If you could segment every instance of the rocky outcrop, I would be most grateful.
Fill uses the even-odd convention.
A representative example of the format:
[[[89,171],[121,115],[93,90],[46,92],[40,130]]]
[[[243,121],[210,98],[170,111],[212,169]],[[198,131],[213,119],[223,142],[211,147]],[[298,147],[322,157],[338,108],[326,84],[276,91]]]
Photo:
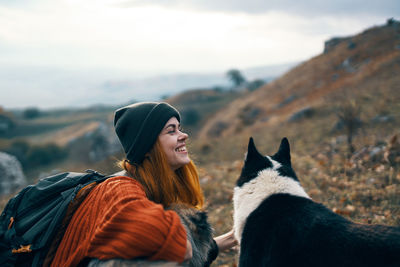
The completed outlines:
[[[15,123],[13,121],[10,117],[5,115],[6,114],[0,114],[0,135],[5,134],[13,128]],[[1,109],[0,111],[1,113]]]
[[[23,186],[26,186],[27,182],[20,163],[17,158],[4,152],[0,152],[0,195],[4,195],[13,193]]]
[[[354,48],[355,44],[352,42],[351,41],[351,37],[334,37],[324,43],[324,51],[323,53],[325,54],[331,51],[338,45],[344,42],[348,42],[348,48],[350,49]]]

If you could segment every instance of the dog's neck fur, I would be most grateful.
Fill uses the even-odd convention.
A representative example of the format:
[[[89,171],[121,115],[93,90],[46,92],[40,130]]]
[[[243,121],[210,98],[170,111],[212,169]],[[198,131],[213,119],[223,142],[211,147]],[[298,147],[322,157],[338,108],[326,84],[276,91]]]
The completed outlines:
[[[280,176],[277,170],[281,165],[277,162],[269,158],[273,163],[274,167],[259,172],[257,177],[242,185],[241,187],[237,186],[234,189],[234,196],[233,200],[234,208],[234,230],[236,239],[240,242],[243,229],[247,218],[261,203],[265,199],[274,194],[285,193],[306,198],[310,198],[301,186],[299,182],[289,177]]]

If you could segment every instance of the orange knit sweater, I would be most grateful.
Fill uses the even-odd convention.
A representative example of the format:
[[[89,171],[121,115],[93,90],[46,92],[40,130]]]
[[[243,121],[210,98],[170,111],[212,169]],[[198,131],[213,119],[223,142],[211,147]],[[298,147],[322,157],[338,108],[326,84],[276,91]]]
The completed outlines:
[[[75,266],[85,258],[109,259],[114,258],[132,259],[138,257],[145,257],[151,260],[163,260],[179,262],[183,262],[186,249],[186,232],[176,212],[164,210],[162,206],[151,201],[147,198],[141,185],[132,178],[120,176],[107,179],[93,189],[74,214],[59,246],[51,266]]]

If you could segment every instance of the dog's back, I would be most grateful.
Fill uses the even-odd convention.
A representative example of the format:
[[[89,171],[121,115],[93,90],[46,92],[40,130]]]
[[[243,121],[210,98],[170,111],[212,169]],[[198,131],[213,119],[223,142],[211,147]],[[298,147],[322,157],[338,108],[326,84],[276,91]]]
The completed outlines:
[[[400,228],[380,225],[368,225],[356,224],[336,214],[322,205],[314,202],[303,192],[294,172],[291,167],[288,140],[283,140],[278,153],[271,157],[265,157],[258,153],[251,139],[246,161],[236,187],[234,198],[235,214],[234,219],[236,236],[240,243],[240,251],[239,266],[305,266],[309,267],[332,266],[354,267],[363,266],[400,266]],[[255,208],[249,202],[258,202]],[[249,206],[251,211],[243,212]],[[245,219],[243,214],[248,214]]]
[[[261,203],[259,207],[250,214],[243,230],[240,255],[240,267],[247,266],[305,266],[309,267],[316,266],[347,266],[351,267],[366,266],[400,266],[400,228],[377,225],[366,225],[356,224],[332,212],[323,206],[305,198],[286,194],[274,194]]]

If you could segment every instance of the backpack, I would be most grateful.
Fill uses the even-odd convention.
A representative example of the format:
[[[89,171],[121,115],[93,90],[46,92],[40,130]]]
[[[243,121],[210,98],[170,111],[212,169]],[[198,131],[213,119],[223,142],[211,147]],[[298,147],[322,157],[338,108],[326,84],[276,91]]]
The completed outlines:
[[[9,200],[2,213],[0,219],[0,266],[4,267],[13,266],[49,266],[71,218],[75,211],[83,200],[96,185],[110,177],[88,169],[85,173],[67,172],[58,174],[41,179],[37,184],[28,186],[23,189],[14,197]]]

